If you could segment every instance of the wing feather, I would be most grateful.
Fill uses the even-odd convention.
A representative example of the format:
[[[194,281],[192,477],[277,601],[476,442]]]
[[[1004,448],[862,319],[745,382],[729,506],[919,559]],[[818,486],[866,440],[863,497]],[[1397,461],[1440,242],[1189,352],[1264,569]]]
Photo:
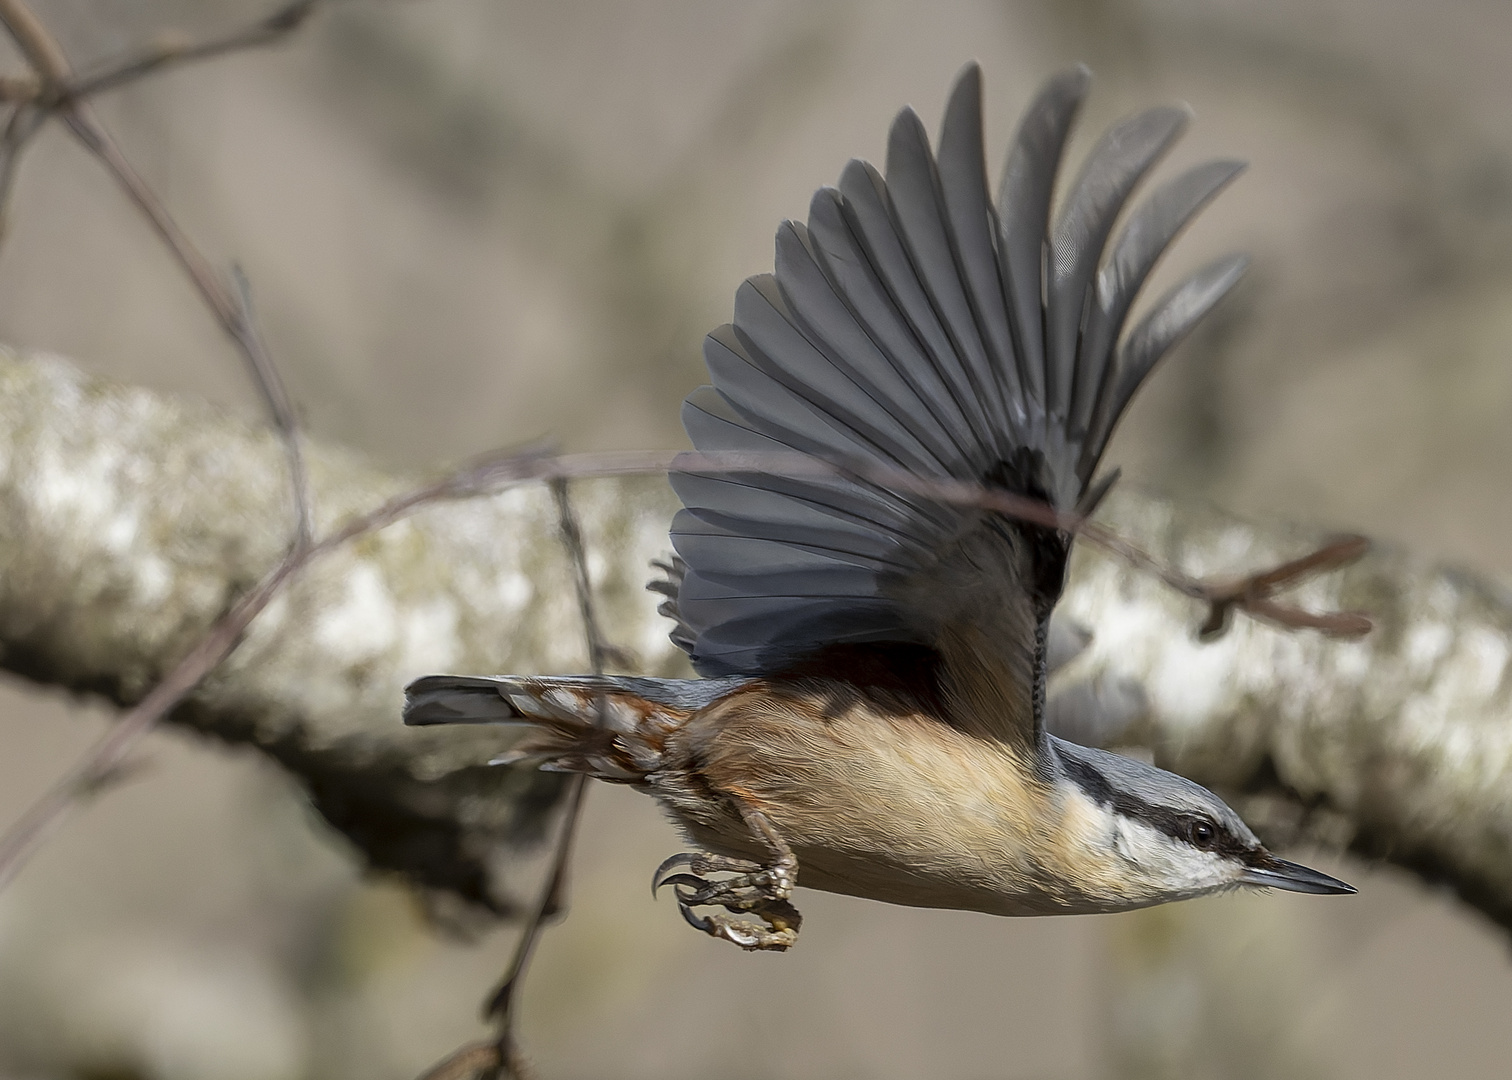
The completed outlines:
[[[1137,183],[1178,137],[1190,117],[1186,110],[1168,107],[1147,110],[1118,124],[1103,136],[1081,169],[1057,223],[1049,249],[1047,343],[1047,401],[1051,413],[1063,415],[1069,410],[1079,354],[1083,318],[1104,248],[1118,214]]]
[[[1188,170],[1133,212],[1105,261],[1109,238],[1135,187],[1179,134],[1188,116],[1183,109],[1152,109],[1116,126],[1088,157],[1051,231],[1051,209],[1061,157],[1089,75],[1080,67],[1053,78],[1030,107],[1010,152],[995,206],[988,198],[981,126],[980,72],[972,64],[950,94],[937,157],[916,114],[904,109],[890,130],[886,177],[862,161],[846,165],[838,185],[815,193],[807,224],[784,223],[777,237],[774,275],[752,277],[737,293],[733,322],[708,335],[704,353],[714,385],[690,394],[682,418],[698,453],[809,454],[837,468],[833,476],[742,465],[733,472],[681,458],[670,478],[685,506],[670,530],[679,559],[657,591],[675,594],[676,636],[702,675],[779,675],[835,648],[924,648],[948,722],[985,737],[1021,742],[1040,739],[1047,619],[1062,586],[1070,536],[1055,530],[875,482],[887,470],[988,484],[1069,510],[1101,489],[1091,481],[1111,428],[1154,363],[1237,281],[1244,262],[1230,258],[1201,270],[1162,299],[1118,345],[1134,297],[1177,232],[1238,170],[1230,161]]]
[[[1090,71],[1078,65],[1050,79],[1025,114],[1003,171],[997,204],[1001,257],[1005,272],[1006,299],[1012,319],[1016,363],[1027,406],[1032,407],[1030,438],[1040,433],[1045,403],[1045,350],[1043,302],[1043,275],[1047,232],[1055,180],[1067,138],[1090,83]]]
[[[931,363],[923,341],[907,318],[897,298],[892,295],[864,237],[854,203],[835,188],[821,189],[812,200],[807,232],[813,243],[813,259],[831,292],[842,301],[853,328],[833,333],[858,332],[875,346],[877,358],[889,371],[876,370],[877,383],[901,387],[900,398],[914,400],[920,413],[929,418],[928,427],[938,430],[945,441],[941,451],[948,461],[966,460],[976,445],[970,417],[941,372]],[[802,314],[810,309],[796,293],[805,283],[782,274],[779,267],[779,283],[792,289],[791,305]],[[871,361],[868,351],[852,354],[858,364]]]
[[[880,395],[866,380],[853,379],[846,367],[833,362],[826,347],[805,334],[778,293],[775,279],[766,276],[749,279],[737,293],[735,313],[737,333],[752,363],[813,407],[834,418],[857,437],[902,468],[924,475],[940,472],[940,463],[900,404]]]
[[[1002,403],[1009,435],[1023,427],[1022,397],[1007,307],[1003,301],[1004,278],[994,240],[998,223],[988,194],[983,137],[981,72],[975,63],[967,65],[949,98],[941,130],[938,163],[939,180],[951,238],[975,319],[991,359],[986,378],[993,383],[997,399]]]
[[[1098,429],[1093,433],[1097,443],[1105,445],[1117,421],[1135,392],[1160,358],[1189,332],[1195,325],[1237,282],[1247,269],[1249,259],[1241,254],[1217,260],[1192,275],[1165,295],[1130,334],[1118,352],[1112,379],[1100,411]]]
[[[981,400],[975,394],[965,366],[930,299],[894,220],[884,180],[868,163],[852,161],[842,175],[839,187],[860,243],[864,244],[878,277],[917,343],[918,360],[932,368],[940,379],[953,404],[966,423],[964,449],[983,465],[991,458],[992,430]]]
[[[979,405],[982,426],[977,432],[984,445],[1003,457],[1010,449],[1011,429],[997,378],[960,273],[936,165],[922,121],[912,109],[904,109],[894,122],[889,139],[885,180],[891,212],[910,256],[913,271],[922,286],[948,340],[949,357],[959,369],[959,392]]]
[[[1157,261],[1177,235],[1196,214],[1246,167],[1241,161],[1215,161],[1195,166],[1158,188],[1131,216],[1098,276],[1095,298],[1082,344],[1083,360],[1078,370],[1070,425],[1073,435],[1085,435],[1091,425],[1093,409],[1112,365],[1113,347],[1134,300]],[[1102,447],[1087,443],[1092,458],[1098,456]],[[1090,474],[1082,473],[1084,483]]]

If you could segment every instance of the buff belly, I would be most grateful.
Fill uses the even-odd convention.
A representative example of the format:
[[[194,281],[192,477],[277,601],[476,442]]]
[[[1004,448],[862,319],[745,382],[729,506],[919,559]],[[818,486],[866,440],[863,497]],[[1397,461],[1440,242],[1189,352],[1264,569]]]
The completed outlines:
[[[924,714],[853,707],[823,710],[767,696],[746,706],[693,717],[669,746],[668,767],[648,779],[651,790],[698,847],[761,862],[771,858],[739,815],[738,805],[761,811],[795,852],[800,886],[909,906],[971,910],[1003,915],[1033,915],[1114,910],[1127,905],[1101,883],[1095,860],[1077,857],[1082,845],[1066,830],[1086,828],[1059,787],[1039,780],[1010,746],[963,734]]]

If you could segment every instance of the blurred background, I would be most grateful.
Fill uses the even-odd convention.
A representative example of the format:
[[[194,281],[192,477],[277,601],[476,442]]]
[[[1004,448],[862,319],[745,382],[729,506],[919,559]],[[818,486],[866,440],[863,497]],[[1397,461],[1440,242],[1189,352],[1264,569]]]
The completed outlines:
[[[1079,58],[1098,74],[1075,148],[1134,107],[1182,98],[1197,118],[1164,171],[1205,156],[1243,156],[1252,168],[1180,242],[1161,279],[1234,247],[1254,253],[1250,278],[1151,381],[1111,453],[1140,482],[1244,512],[1349,528],[1496,576],[1512,571],[1512,4],[1484,0],[340,0],[284,46],[172,72],[102,100],[102,115],[181,222],[212,257],[247,267],[271,346],[316,437],[347,442],[388,465],[424,465],[548,434],[570,448],[680,446],[677,402],[703,379],[699,345],[745,275],[770,268],[772,231],[854,155],[881,161],[890,116],[910,102],[934,129],[952,76],[969,57],[985,68],[989,155],[998,162],[1022,108],[1043,77]],[[696,934],[646,895],[649,871],[681,842],[644,797],[603,786],[591,790],[569,920],[547,936],[525,997],[522,1037],[545,1080],[636,1078],[1389,1078],[1506,1076],[1512,1053],[1512,975],[1507,934],[1399,872],[1321,861],[1362,888],[1355,899],[1236,895],[1122,916],[1016,921],[805,894],[803,942],[788,956],[750,956]],[[0,1079],[263,1080],[408,1078],[480,1030],[476,1006],[504,964],[513,931],[440,932],[398,882],[368,878],[275,768],[252,756],[167,733],[155,737],[142,775],[76,815],[0,900]],[[59,352],[96,372],[257,412],[236,358],[177,270],[93,161],[52,130],[25,159],[0,260],[0,341]],[[9,821],[105,725],[102,710],[13,683],[0,688],[0,820]],[[252,19],[272,6],[240,0],[36,0],[77,64],[121,52],[169,27],[195,36]]]

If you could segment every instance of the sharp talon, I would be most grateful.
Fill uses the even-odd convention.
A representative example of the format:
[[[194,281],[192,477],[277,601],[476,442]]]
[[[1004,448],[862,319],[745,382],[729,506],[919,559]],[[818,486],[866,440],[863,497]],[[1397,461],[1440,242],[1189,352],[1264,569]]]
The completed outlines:
[[[775,921],[771,930],[754,923],[717,916],[698,916],[686,904],[680,904],[680,912],[689,925],[711,936],[728,941],[747,951],[785,951],[795,943],[798,923],[781,920]]]
[[[694,928],[700,930],[713,936],[717,936],[716,930],[713,925],[711,917],[705,917],[696,915],[689,906],[680,902],[679,906],[680,912],[688,924]]]
[[[693,853],[684,852],[671,856],[658,866],[653,875],[652,886],[652,893],[654,898],[663,885],[667,883],[662,876],[670,870],[679,866],[691,866],[693,861],[697,856]]]
[[[686,887],[694,890],[695,894],[706,887],[709,883],[704,879],[691,874],[676,874],[668,877],[661,882],[662,886]],[[679,891],[678,896],[684,895]]]
[[[751,922],[732,920],[713,915],[708,921],[714,925],[712,936],[720,937],[748,951],[785,951],[796,942],[796,928],[786,927],[771,930]]]

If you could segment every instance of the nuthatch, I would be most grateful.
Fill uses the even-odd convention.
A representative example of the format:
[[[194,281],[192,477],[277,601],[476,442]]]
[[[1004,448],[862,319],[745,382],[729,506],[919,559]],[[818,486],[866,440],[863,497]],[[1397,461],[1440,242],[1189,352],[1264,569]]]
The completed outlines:
[[[524,722],[535,726],[516,755],[651,793],[700,850],[666,860],[652,886],[671,885],[691,925],[748,949],[787,949],[802,921],[789,899],[795,884],[903,904],[1017,915],[1120,911],[1247,885],[1314,893],[1353,893],[1345,882],[1271,855],[1227,804],[1202,787],[1144,762],[1064,741],[1044,730],[1049,618],[1063,587],[1072,536],[1061,529],[874,483],[859,466],[833,473],[710,472],[691,466],[670,476],[685,507],[673,520],[664,609],[701,679],[426,676],[408,687],[407,723]],[[1233,161],[1203,163],[1164,184],[1134,210],[1104,259],[1112,228],[1135,186],[1178,136],[1189,116],[1183,108],[1152,108],[1114,126],[1093,149],[1052,224],[1051,205],[1060,158],[1090,75],[1080,66],[1051,79],[1028,110],[1008,157],[995,205],[989,201],[982,141],[980,71],[969,65],[951,93],[936,155],[915,112],[905,108],[890,130],[885,174],[858,160],[812,199],[808,223],[785,222],[776,236],[776,274],[750,278],[736,294],[734,321],[707,336],[704,353],[713,381],[686,399],[683,423],[700,453],[797,453],[945,482],[968,482],[1038,500],[1063,513],[1087,511],[1107,485],[1092,478],[1113,428],[1143,377],[1243,274],[1244,257],[1222,258],[1185,279],[1124,334],[1129,308],[1160,255],[1188,220],[1243,168]],[[749,913],[758,922],[694,908]]]

